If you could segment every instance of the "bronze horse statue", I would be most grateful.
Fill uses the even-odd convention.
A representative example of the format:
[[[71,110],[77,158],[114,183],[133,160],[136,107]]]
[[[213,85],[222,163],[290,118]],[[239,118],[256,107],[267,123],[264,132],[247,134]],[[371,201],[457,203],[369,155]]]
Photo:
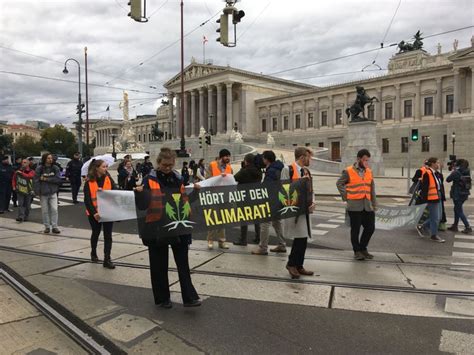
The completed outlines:
[[[375,97],[369,97],[366,92],[364,88],[360,86],[356,87],[357,92],[357,96],[355,101],[353,105],[346,109],[346,114],[348,118],[351,117],[351,122],[364,121],[369,120],[365,116],[365,105],[369,103],[369,107],[372,106],[374,101],[376,102],[380,101]],[[361,114],[362,112],[362,116],[358,116]]]
[[[416,34],[414,36],[414,40],[413,44],[402,41],[398,43],[399,52],[397,53],[402,53],[417,50],[422,49],[423,45],[422,39],[423,41],[422,35],[419,29]]]

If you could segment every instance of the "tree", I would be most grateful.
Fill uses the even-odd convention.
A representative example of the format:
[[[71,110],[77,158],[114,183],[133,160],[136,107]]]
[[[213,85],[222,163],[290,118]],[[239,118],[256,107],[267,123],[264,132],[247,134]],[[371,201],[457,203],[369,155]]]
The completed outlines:
[[[41,135],[41,144],[43,148],[53,154],[64,155],[71,157],[78,149],[76,141],[74,134],[69,131],[62,125],[56,125],[53,127],[51,127],[44,130]]]
[[[42,145],[39,141],[35,141],[34,138],[28,135],[20,136],[13,145],[15,152],[16,157],[23,157],[23,158],[31,156],[37,156],[41,155]]]
[[[11,150],[13,140],[13,136],[8,134],[1,134],[0,137],[0,152],[2,155],[5,154],[9,153]]]

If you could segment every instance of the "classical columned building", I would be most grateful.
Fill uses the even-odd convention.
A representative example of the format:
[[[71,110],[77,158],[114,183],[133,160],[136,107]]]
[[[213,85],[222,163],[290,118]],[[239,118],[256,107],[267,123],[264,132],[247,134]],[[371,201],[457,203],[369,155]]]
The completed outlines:
[[[255,114],[255,101],[264,98],[288,94],[296,94],[315,87],[314,86],[250,72],[226,66],[219,66],[208,64],[200,64],[194,61],[184,70],[184,94],[181,95],[181,76],[177,74],[164,85],[168,92],[168,97],[171,103],[176,98],[176,113],[172,122],[173,136],[182,136],[179,131],[180,123],[181,96],[184,100],[184,132],[187,137],[197,137],[202,126],[208,132],[218,135],[229,135],[232,129],[236,129],[248,136],[256,135],[259,130]]]

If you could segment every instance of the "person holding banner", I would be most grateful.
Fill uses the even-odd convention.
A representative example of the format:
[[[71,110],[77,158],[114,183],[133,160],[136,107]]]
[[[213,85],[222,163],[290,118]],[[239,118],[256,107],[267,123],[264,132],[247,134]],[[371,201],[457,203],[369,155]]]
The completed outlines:
[[[292,279],[297,279],[301,276],[312,276],[315,272],[307,270],[303,267],[307,245],[308,236],[311,238],[311,221],[310,214],[314,211],[315,207],[313,200],[312,178],[308,168],[313,154],[312,150],[306,147],[297,147],[294,152],[295,156],[295,161],[290,165],[283,168],[281,172],[281,180],[291,180],[291,182],[295,182],[301,179],[303,183],[307,184],[307,192],[306,196],[302,196],[308,207],[308,213],[306,214],[284,220],[284,234],[286,239],[293,239],[293,243],[286,267]]]
[[[116,190],[117,186],[107,170],[107,163],[102,160],[95,160],[90,163],[87,180],[84,186],[84,203],[86,208],[86,212],[92,230],[91,239],[91,259],[94,263],[99,261],[97,254],[97,246],[100,233],[103,229],[104,241],[104,254],[103,267],[109,269],[114,269],[115,265],[111,260],[112,236],[113,222],[100,222],[100,216],[98,212],[98,205],[97,194],[99,190]]]
[[[342,173],[336,184],[343,201],[346,201],[347,205],[346,209],[350,218],[351,234],[351,241],[354,253],[354,258],[358,260],[373,259],[373,255],[368,252],[367,248],[370,240],[375,230],[375,218],[376,200],[375,185],[371,169],[369,168],[370,152],[366,149],[362,149],[357,154],[357,161],[352,166],[348,166]],[[360,228],[363,227],[363,231],[360,236]]]
[[[209,165],[208,176],[213,177],[221,175],[221,176],[225,176],[228,174],[234,174],[230,164],[231,154],[229,150],[224,148],[225,149],[220,150],[218,160],[212,161]],[[224,249],[229,249],[226,243],[225,229],[216,229],[214,230],[208,231],[207,237],[208,243],[208,249],[213,249],[214,245],[214,238],[218,238],[218,244],[219,248]]]
[[[420,197],[420,203],[427,203],[427,209],[429,213],[428,219],[424,223],[417,226],[417,231],[422,238],[425,234],[428,228],[430,232],[432,241],[440,243],[444,243],[446,241],[438,236],[438,229],[442,214],[442,208],[441,201],[442,197],[441,182],[436,172],[439,169],[440,165],[438,158],[430,157],[427,162],[428,167],[422,177]]]
[[[31,206],[32,201],[34,196],[33,184],[34,170],[30,169],[29,162],[26,158],[21,161],[21,166],[18,170],[14,172],[12,184],[13,190],[17,192],[18,210],[18,216],[16,221],[20,222],[27,221],[30,212]]]
[[[192,241],[191,234],[172,236],[160,235],[158,229],[154,227],[160,220],[164,212],[163,189],[179,191],[183,200],[187,199],[183,177],[173,170],[176,158],[176,154],[172,149],[162,147],[157,159],[157,170],[151,171],[149,175],[144,178],[143,185],[136,188],[135,198],[137,209],[145,212],[144,218],[139,218],[139,231],[143,244],[148,247],[151,281],[155,304],[162,308],[168,309],[172,307],[169,288],[168,271],[169,246],[171,246],[177,268],[184,307],[194,307],[202,305],[200,299],[192,283],[190,272],[188,255],[189,245]]]

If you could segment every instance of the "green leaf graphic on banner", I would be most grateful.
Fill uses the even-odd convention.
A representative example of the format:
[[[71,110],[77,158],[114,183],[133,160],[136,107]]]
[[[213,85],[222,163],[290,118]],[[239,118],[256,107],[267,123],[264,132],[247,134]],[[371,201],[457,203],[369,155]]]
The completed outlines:
[[[165,211],[167,215],[170,219],[175,221],[177,220],[175,211],[173,207],[167,202],[165,206]]]
[[[183,206],[182,215],[183,213],[183,219],[185,219],[189,216],[191,211],[191,207],[189,203],[190,202],[186,202]]]
[[[287,213],[288,212],[296,212],[299,208],[298,206],[297,208],[298,198],[298,193],[296,189],[295,188],[291,194],[290,193],[290,184],[283,184],[282,186],[285,193],[279,192],[279,199],[281,203],[282,203],[284,207],[283,208],[279,210],[280,214],[283,215]]]
[[[298,194],[296,190],[294,190],[291,196],[291,205],[297,205],[298,201]]]
[[[287,201],[285,196],[280,192],[278,194],[279,201],[285,206],[287,205]]]

